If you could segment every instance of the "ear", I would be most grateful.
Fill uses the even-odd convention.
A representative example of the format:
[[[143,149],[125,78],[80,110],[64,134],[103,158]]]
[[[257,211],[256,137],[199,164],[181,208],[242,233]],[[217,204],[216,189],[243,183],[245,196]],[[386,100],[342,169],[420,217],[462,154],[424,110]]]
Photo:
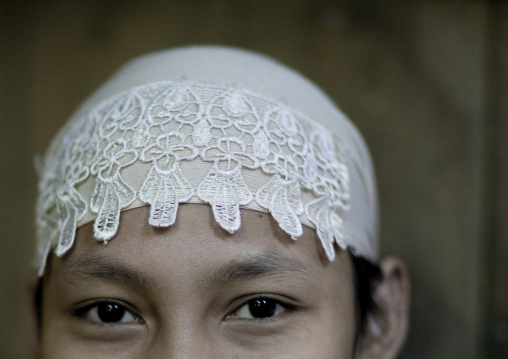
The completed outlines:
[[[365,359],[389,359],[396,358],[404,343],[407,333],[409,324],[408,313],[409,307],[410,287],[408,273],[406,268],[402,261],[397,258],[390,257],[381,261],[380,266],[383,275],[382,279],[377,285],[373,292],[374,311],[368,315],[365,331],[360,337],[357,345],[356,358]]]

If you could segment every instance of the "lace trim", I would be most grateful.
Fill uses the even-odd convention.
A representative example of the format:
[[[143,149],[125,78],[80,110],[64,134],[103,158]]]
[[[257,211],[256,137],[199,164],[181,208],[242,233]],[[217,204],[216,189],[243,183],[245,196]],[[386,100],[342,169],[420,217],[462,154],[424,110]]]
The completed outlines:
[[[294,239],[302,235],[302,214],[316,227],[317,233],[329,258],[334,259],[333,241],[345,248],[341,215],[349,207],[349,173],[329,131],[297,111],[263,96],[246,90],[214,83],[203,83],[181,80],[155,83],[135,87],[103,102],[69,124],[55,141],[45,157],[39,186],[40,194],[37,211],[39,255],[42,270],[49,249],[58,237],[55,252],[60,257],[72,247],[78,222],[89,212],[97,215],[94,224],[94,235],[97,240],[107,242],[117,234],[121,211],[138,199],[150,206],[149,224],[158,227],[166,227],[175,223],[178,205],[196,198],[211,205],[215,219],[221,227],[232,233],[240,227],[240,207],[254,202],[270,212],[281,228]],[[150,166],[139,188],[134,188],[124,170],[136,163]],[[183,164],[198,160],[211,166],[204,176],[182,170]],[[249,187],[245,180],[245,171],[261,171],[269,179],[264,183]],[[80,184],[95,178],[94,190],[86,201],[79,189]],[[302,191],[312,194],[312,200],[303,204]]]

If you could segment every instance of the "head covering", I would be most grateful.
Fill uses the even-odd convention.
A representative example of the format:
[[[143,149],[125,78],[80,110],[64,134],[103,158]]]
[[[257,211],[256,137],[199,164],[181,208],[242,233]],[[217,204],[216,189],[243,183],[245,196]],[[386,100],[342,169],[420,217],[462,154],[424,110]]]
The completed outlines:
[[[208,203],[221,227],[232,233],[241,226],[240,207],[270,213],[284,231],[294,240],[302,234],[302,224],[314,228],[330,261],[335,257],[334,243],[372,261],[377,260],[377,204],[374,174],[367,147],[355,127],[320,89],[299,74],[271,59],[248,51],[223,47],[197,46],[170,50],[141,57],[126,65],[87,100],[57,135],[40,164],[39,197],[36,210],[37,244],[37,266],[42,276],[47,257],[52,250],[61,257],[73,246],[76,228],[93,221],[95,238],[106,243],[116,235],[122,211],[141,206],[150,206],[149,224],[165,228],[176,222],[179,203]]]

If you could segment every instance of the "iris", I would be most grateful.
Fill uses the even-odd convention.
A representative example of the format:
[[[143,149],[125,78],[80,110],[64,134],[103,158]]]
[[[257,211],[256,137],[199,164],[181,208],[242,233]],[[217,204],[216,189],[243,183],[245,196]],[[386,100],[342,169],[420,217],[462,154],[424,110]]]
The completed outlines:
[[[259,298],[249,302],[249,309],[251,313],[254,318],[265,318],[273,316],[277,310],[277,301],[269,299],[263,298]]]
[[[97,314],[99,318],[102,322],[109,323],[115,323],[120,322],[123,318],[125,314],[126,310],[121,306],[117,304],[113,303],[101,303],[97,305]]]

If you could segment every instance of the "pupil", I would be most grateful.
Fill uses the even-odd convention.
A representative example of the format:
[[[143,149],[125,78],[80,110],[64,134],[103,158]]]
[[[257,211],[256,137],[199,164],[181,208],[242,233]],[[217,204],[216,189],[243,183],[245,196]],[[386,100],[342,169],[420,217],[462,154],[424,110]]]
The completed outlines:
[[[257,299],[249,302],[249,309],[253,317],[258,318],[265,318],[273,316],[276,312],[276,308],[277,304],[276,301],[267,299]]]
[[[125,309],[118,304],[110,303],[103,303],[99,304],[97,309],[100,320],[104,322],[111,323],[119,322],[123,317],[125,313]]]

